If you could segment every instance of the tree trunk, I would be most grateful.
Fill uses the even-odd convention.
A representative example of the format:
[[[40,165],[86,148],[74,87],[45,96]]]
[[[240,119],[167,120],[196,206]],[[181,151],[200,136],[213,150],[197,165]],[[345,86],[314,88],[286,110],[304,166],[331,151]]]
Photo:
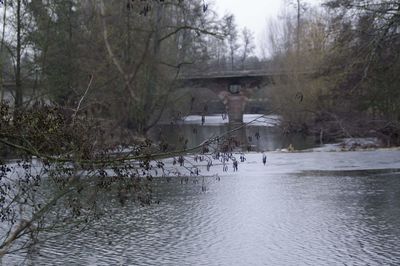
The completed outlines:
[[[3,54],[4,42],[5,32],[7,13],[7,0],[4,0],[4,4],[3,2],[4,8],[3,18],[2,35],[0,47],[0,67],[3,68]],[[0,103],[3,102],[4,98],[4,84],[3,71],[0,71]]]
[[[301,31],[300,26],[300,4],[301,6],[300,0],[297,0],[297,27],[296,46],[296,50],[297,54],[296,55],[298,60],[300,49],[300,29]]]
[[[15,101],[15,110],[17,110],[22,107],[23,101],[23,95],[21,77],[21,55],[22,51],[21,46],[21,29],[22,25],[21,20],[21,0],[17,0],[17,38],[16,59],[16,67],[15,82],[16,86]]]

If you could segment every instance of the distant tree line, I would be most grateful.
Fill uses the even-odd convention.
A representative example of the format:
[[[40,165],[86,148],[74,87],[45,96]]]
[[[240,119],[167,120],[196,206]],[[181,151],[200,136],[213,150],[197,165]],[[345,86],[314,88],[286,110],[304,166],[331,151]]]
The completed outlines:
[[[290,74],[277,80],[277,86],[270,92],[275,107],[284,119],[284,125],[287,131],[299,131],[321,135],[321,141],[339,137],[364,136],[378,136],[388,145],[400,144],[400,78],[398,74],[400,69],[400,52],[399,48],[400,34],[400,2],[394,1],[329,0],[323,3],[322,8],[312,8],[299,1],[293,3],[291,8],[277,20],[269,23],[267,45],[271,54],[274,67],[286,70]]]
[[[239,32],[233,15],[229,15],[219,18],[210,5],[201,0],[175,1],[103,1],[99,0],[31,1],[16,0],[2,2],[3,18],[0,53],[1,79],[1,101],[5,99],[3,81],[12,81],[16,84],[12,94],[17,110],[41,101],[64,107],[74,113],[81,115],[92,115],[110,122],[112,127],[124,128],[136,134],[144,134],[159,121],[161,116],[175,101],[170,97],[177,74],[184,69],[204,70],[243,69],[247,65],[257,66],[260,62],[254,55],[254,34],[246,28]]]

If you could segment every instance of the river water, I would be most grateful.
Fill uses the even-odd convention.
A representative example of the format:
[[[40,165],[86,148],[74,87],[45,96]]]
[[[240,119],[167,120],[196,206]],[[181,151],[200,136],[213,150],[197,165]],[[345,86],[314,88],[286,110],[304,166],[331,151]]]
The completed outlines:
[[[313,142],[300,136],[280,137],[272,128],[253,126],[246,134],[260,133],[260,138],[256,140],[263,150],[267,150],[267,164],[263,166],[261,153],[253,152],[245,153],[246,161],[240,164],[237,172],[233,172],[229,164],[228,172],[223,172],[220,165],[214,165],[209,173],[201,166],[202,173],[210,176],[199,182],[182,183],[180,178],[173,178],[168,182],[164,179],[154,180],[154,193],[161,203],[142,207],[131,201],[122,207],[113,195],[107,195],[112,206],[106,216],[85,231],[66,235],[37,244],[37,252],[24,261],[16,254],[5,259],[7,265],[27,264],[34,265],[400,265],[400,150],[388,150],[341,152],[301,152],[289,153],[274,150],[286,147],[289,143],[296,147],[309,147]],[[196,139],[225,129],[225,126],[206,125],[201,128],[197,127],[190,142],[197,143]],[[193,132],[193,124],[186,124],[179,127],[188,137]],[[166,127],[161,131],[167,135]],[[212,176],[218,172],[219,178]]]

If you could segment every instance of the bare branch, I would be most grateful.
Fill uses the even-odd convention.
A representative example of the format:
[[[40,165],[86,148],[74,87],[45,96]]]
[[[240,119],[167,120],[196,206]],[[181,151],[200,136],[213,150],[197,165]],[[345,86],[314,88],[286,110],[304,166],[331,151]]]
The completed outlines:
[[[75,111],[72,117],[73,119],[73,123],[74,125],[75,121],[76,116],[80,109],[82,101],[83,101],[87,94],[91,86],[93,79],[93,74],[90,75],[90,80],[88,85],[84,93],[80,99],[77,107],[75,110]]]
[[[125,82],[125,85],[129,92],[132,99],[136,100],[134,101],[139,101],[139,99],[136,95],[133,88],[131,86],[130,80],[131,80],[129,75],[124,71],[119,61],[115,55],[112,49],[108,39],[108,32],[106,23],[104,18],[105,16],[104,2],[101,0],[100,3],[100,12],[103,30],[103,36],[104,42],[106,46],[107,51],[113,63],[122,76]]]

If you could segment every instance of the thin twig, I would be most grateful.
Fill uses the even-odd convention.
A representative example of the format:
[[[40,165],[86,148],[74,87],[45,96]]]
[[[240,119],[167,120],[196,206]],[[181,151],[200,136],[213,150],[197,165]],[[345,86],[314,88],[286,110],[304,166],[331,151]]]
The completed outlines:
[[[91,86],[93,79],[93,74],[90,75],[90,80],[84,94],[83,95],[80,99],[77,107],[75,110],[75,111],[72,117],[72,122],[74,125],[76,117],[76,116],[80,109],[81,105],[89,90]]]

